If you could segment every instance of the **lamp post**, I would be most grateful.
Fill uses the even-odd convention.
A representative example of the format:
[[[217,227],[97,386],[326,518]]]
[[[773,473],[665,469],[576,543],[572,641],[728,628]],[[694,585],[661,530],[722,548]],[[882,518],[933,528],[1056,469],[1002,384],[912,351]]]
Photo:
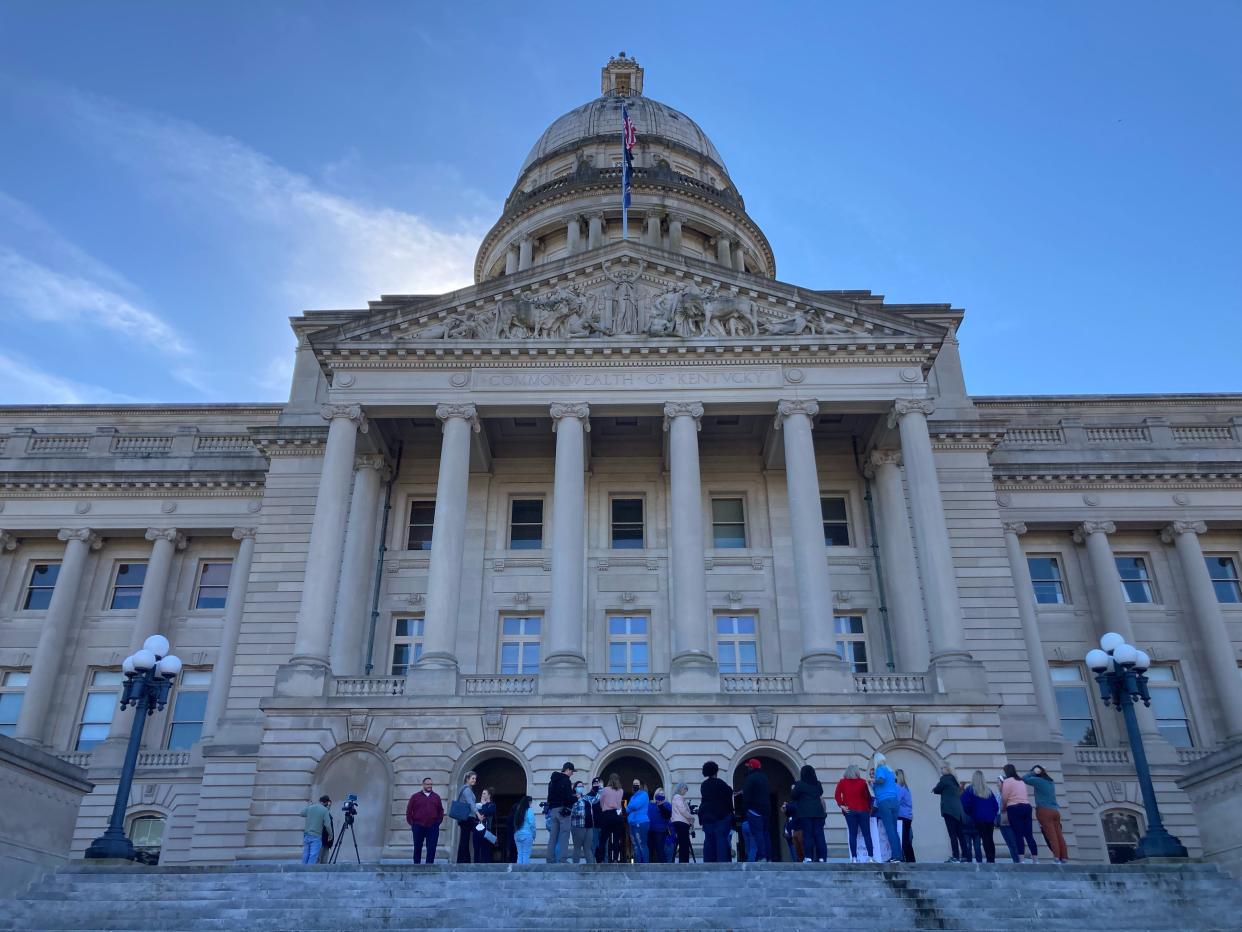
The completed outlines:
[[[135,716],[121,773],[109,826],[103,835],[94,840],[85,853],[87,859],[134,859],[134,848],[124,831],[124,820],[146,718],[157,710],[165,707],[171,685],[181,670],[182,664],[179,658],[169,654],[169,641],[161,635],[153,635],[144,642],[143,648],[125,659],[122,669],[126,678],[120,702],[122,711],[132,704],[135,708]]]
[[[1151,701],[1146,673],[1150,666],[1150,658],[1146,653],[1126,643],[1120,634],[1109,632],[1100,638],[1100,649],[1089,650],[1085,659],[1087,665],[1095,674],[1105,706],[1112,704],[1123,714],[1147,817],[1147,831],[1137,844],[1136,858],[1188,858],[1187,849],[1163,826],[1134,706],[1139,700],[1149,707]]]

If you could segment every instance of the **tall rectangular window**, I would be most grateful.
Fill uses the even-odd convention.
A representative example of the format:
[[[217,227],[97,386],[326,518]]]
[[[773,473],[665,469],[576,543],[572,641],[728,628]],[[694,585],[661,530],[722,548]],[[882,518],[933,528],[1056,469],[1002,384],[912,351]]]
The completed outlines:
[[[1178,748],[1190,748],[1195,744],[1176,671],[1173,666],[1152,666],[1148,672],[1152,708],[1156,719],[1157,729],[1169,743]]]
[[[713,547],[720,549],[743,548],[747,547],[744,505],[743,498],[715,498],[711,499],[713,539]]]
[[[44,562],[32,564],[31,572],[22,603],[22,610],[46,610],[49,606],[60,569],[60,562]]]
[[[199,740],[203,729],[208,692],[211,682],[211,671],[197,670],[184,670],[178,678],[175,688],[172,712],[165,746],[169,749],[188,749]]]
[[[1037,604],[1064,604],[1068,601],[1059,558],[1055,556],[1028,556],[1027,561]]]
[[[510,549],[541,549],[543,545],[543,509],[544,503],[542,499],[515,499],[511,501]]]
[[[96,670],[91,673],[90,685],[84,702],[76,737],[75,750],[83,751],[89,750],[107,738],[114,715],[118,706],[123,677],[120,671]]]
[[[821,498],[821,510],[824,532],[825,546],[850,546],[850,538],[848,516],[845,496],[827,496]]]
[[[1115,556],[1115,562],[1119,574],[1124,596],[1126,602],[1136,604],[1147,604],[1156,602],[1154,589],[1145,557],[1140,556]]]
[[[435,500],[415,500],[409,502],[409,515],[407,529],[407,550],[430,550],[432,542],[435,508]]]
[[[390,664],[390,675],[404,677],[421,656],[423,648],[424,627],[425,623],[423,617],[404,617],[394,619],[394,631]]]
[[[1240,589],[1238,569],[1232,556],[1204,555],[1205,562],[1216,596],[1216,600],[1220,603],[1232,604],[1242,602],[1242,589]]]
[[[1087,683],[1079,666],[1057,666],[1050,667],[1050,672],[1063,735],[1067,741],[1076,746],[1098,746],[1098,736],[1090,701]]]
[[[643,498],[613,498],[611,502],[611,549],[642,549],[644,545],[644,529]]]
[[[145,579],[147,564],[136,562],[117,563],[107,607],[114,610],[131,610],[138,608]]]
[[[649,673],[649,618],[644,615],[609,615],[608,620],[608,673]]]
[[[501,674],[536,674],[539,670],[541,616],[511,616],[502,616],[500,654]]]
[[[15,732],[25,691],[29,681],[29,671],[8,670],[0,673],[0,735],[12,737]]]
[[[843,659],[855,673],[869,673],[869,664],[863,615],[834,616],[834,626],[837,648]]]
[[[757,673],[759,668],[758,662],[757,629],[755,615],[716,615],[716,624],[718,664],[720,673]]]
[[[229,581],[232,565],[232,561],[205,561],[200,564],[193,602],[194,609],[199,610],[224,609],[227,602]]]

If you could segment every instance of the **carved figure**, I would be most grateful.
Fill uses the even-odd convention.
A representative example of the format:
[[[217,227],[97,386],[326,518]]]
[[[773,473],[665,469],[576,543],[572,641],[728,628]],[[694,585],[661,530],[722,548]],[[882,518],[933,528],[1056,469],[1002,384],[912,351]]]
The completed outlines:
[[[732,295],[721,295],[713,289],[702,289],[695,285],[688,285],[680,293],[678,312],[687,321],[701,322],[696,335],[711,335],[728,336],[751,335],[757,333],[755,303],[748,298]]]
[[[657,302],[653,301],[653,313],[648,322],[646,330],[647,335],[655,337],[662,337],[675,335],[674,330],[674,323],[671,318],[664,316],[666,312],[664,308],[655,306]]]
[[[813,310],[806,312],[799,310],[790,318],[763,324],[761,329],[770,334],[795,336],[809,334],[844,334],[850,332],[847,328],[829,321],[821,312]]]
[[[499,339],[517,338],[524,339],[534,336],[538,332],[541,308],[534,302],[525,298],[504,298],[496,304],[496,331],[495,336]]]
[[[626,269],[613,271],[605,264],[606,278],[614,284],[611,315],[606,324],[613,333],[628,334],[636,334],[640,332],[640,309],[639,304],[640,292],[636,282],[645,270],[646,262],[640,259],[637,269]]]

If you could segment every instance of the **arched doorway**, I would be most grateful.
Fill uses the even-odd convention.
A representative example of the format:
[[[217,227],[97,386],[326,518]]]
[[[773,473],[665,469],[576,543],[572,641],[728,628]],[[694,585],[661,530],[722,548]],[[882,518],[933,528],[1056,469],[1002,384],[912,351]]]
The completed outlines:
[[[312,797],[317,799],[322,792],[331,796],[336,837],[342,847],[337,857],[342,862],[352,862],[355,857],[354,844],[356,840],[358,858],[364,862],[379,862],[392,806],[392,778],[387,760],[373,747],[366,745],[354,745],[341,748],[321,764]],[[358,796],[358,814],[351,833],[346,833],[341,805],[350,792]]]
[[[951,853],[948,837],[940,814],[939,797],[932,794],[932,789],[940,779],[940,767],[923,754],[910,748],[896,747],[885,751],[887,763],[894,771],[903,770],[911,794],[913,803],[912,840],[916,858],[919,862],[938,863],[947,859]],[[999,855],[1007,850],[999,832],[994,835]],[[957,773],[959,780],[968,781],[974,769]],[[995,789],[995,779],[987,779],[989,787]],[[984,769],[985,780],[991,771]]]
[[[513,845],[511,816],[515,806],[528,791],[526,774],[521,764],[506,755],[496,754],[474,764],[472,768],[478,776],[476,788],[481,796],[481,789],[489,789],[497,808],[494,831],[497,837],[493,855],[494,862],[516,862],[516,850]]]
[[[633,782],[637,779],[646,787],[649,795],[653,795],[656,789],[664,786],[664,779],[657,764],[644,754],[630,750],[622,750],[612,756],[606,758],[594,775],[600,777],[606,784],[610,775],[615,773],[619,776],[626,803],[631,798]],[[621,857],[623,861],[629,862],[633,857],[629,835],[627,831],[623,833]]]
[[[789,801],[792,787],[796,777],[782,760],[758,752],[753,754],[747,754],[735,769],[733,776],[733,787],[735,791],[741,791],[749,770],[745,762],[756,758],[760,763],[760,770],[767,776],[770,789],[769,806],[769,840],[773,861],[790,861],[790,854],[784,838],[783,828],[786,819],[783,806]],[[738,837],[737,860],[744,860],[748,857],[742,836]],[[737,803],[734,811],[740,814],[741,806],[740,797],[736,797]]]

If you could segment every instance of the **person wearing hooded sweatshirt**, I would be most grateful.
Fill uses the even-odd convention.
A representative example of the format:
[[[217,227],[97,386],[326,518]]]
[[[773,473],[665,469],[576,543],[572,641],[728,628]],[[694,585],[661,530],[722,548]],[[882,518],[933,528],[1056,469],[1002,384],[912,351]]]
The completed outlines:
[[[889,862],[900,862],[901,843],[897,830],[897,823],[900,799],[900,794],[893,770],[887,766],[885,754],[877,753],[873,757],[874,775],[872,787],[875,804],[889,844]]]
[[[948,863],[970,862],[970,852],[967,841],[962,835],[962,823],[965,817],[961,801],[961,787],[951,767],[946,763],[942,768],[942,776],[932,792],[940,796],[940,809],[951,844],[952,856],[948,859]]]
[[[633,854],[634,863],[648,863],[647,836],[649,825],[649,812],[650,798],[645,786],[639,779],[635,777],[632,787],[632,794],[626,808]]]
[[[803,863],[827,862],[827,849],[824,831],[825,819],[824,790],[812,765],[803,765],[800,771],[799,780],[795,782],[791,791],[791,800],[795,807],[795,814],[802,832],[804,854]]]

